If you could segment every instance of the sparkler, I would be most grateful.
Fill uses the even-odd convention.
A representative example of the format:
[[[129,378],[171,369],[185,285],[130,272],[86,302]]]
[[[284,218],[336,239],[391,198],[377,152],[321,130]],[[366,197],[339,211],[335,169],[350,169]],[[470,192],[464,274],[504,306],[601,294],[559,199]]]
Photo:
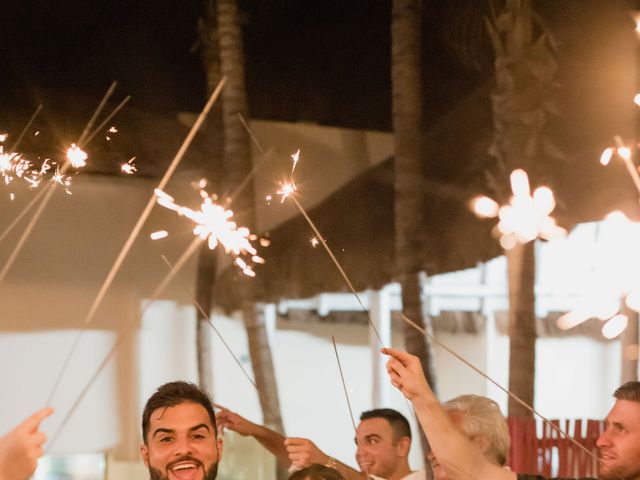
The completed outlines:
[[[442,342],[438,340],[432,335],[403,314],[401,314],[402,319],[425,336],[432,342],[445,350],[500,389],[546,423],[557,432],[568,439],[596,461],[599,461],[596,455],[574,439],[528,404],[506,388],[502,386],[496,381],[469,361]],[[370,325],[377,337],[379,342],[383,349],[385,348],[371,318],[369,311],[365,308],[363,303],[344,270],[325,240],[322,236],[313,222],[297,200],[295,195],[289,195],[294,202],[305,219],[312,229],[330,257],[350,290],[366,314]],[[526,183],[526,191],[524,183],[520,179],[516,179],[514,190],[514,195],[520,195],[520,198],[524,198],[524,192],[528,193],[528,180]],[[552,207],[549,212],[553,210]]]
[[[132,162],[137,158],[134,156],[127,162],[121,165],[121,171],[126,174],[130,174],[128,175],[134,174],[137,170],[136,165]]]
[[[243,255],[252,254],[251,261],[257,260],[257,263],[263,263],[263,259],[257,255],[257,251],[250,241],[255,238],[246,227],[240,227],[232,220],[233,212],[216,203],[216,197],[209,194],[201,188],[200,192],[203,202],[198,211],[176,204],[173,198],[157,188],[155,194],[159,204],[191,220],[196,224],[193,233],[202,239],[208,241],[208,246],[212,251],[220,244],[227,254],[235,256],[234,264],[238,266],[245,275],[253,277],[255,273],[250,265],[240,258]]]
[[[625,145],[620,136],[615,135],[614,138],[615,147],[609,147],[603,151],[600,158],[600,162],[603,166],[607,166],[614,157],[620,158],[623,162],[631,178],[638,193],[640,194],[640,177],[636,168],[632,160],[632,151],[629,147]]]
[[[604,322],[602,329],[602,334],[605,338],[612,339],[620,335],[627,325],[629,317],[620,311],[621,299],[630,309],[640,312],[640,288],[637,275],[640,265],[634,253],[640,240],[640,223],[630,221],[622,212],[613,212],[605,217],[605,231],[612,231],[611,237],[605,246],[601,247],[598,257],[596,269],[586,292],[580,300],[576,308],[560,317],[557,322],[558,327],[564,330],[572,328],[591,318],[597,318]]]
[[[518,169],[512,172],[510,178],[513,195],[507,204],[500,207],[493,199],[485,196],[478,197],[472,200],[472,209],[479,218],[499,218],[499,222],[496,227],[500,235],[500,244],[506,250],[512,249],[519,243],[526,243],[539,238],[548,240],[566,236],[566,230],[558,226],[554,218],[549,215],[555,208],[555,201],[553,193],[549,187],[538,187],[531,195],[528,177],[524,170]]]
[[[331,338],[339,371],[342,384],[346,400],[351,421],[355,433],[357,429],[349,396],[339,356],[334,335]]]
[[[90,324],[131,248],[155,204],[156,197],[153,193],[117,257],[91,306],[89,311],[84,321],[84,325]],[[158,190],[163,190],[175,171],[213,105],[219,96],[226,81],[224,76],[214,91],[177,152],[157,187]],[[81,329],[77,336],[59,372],[47,404],[51,404],[51,401],[55,395],[58,386],[72,356],[85,330]]]

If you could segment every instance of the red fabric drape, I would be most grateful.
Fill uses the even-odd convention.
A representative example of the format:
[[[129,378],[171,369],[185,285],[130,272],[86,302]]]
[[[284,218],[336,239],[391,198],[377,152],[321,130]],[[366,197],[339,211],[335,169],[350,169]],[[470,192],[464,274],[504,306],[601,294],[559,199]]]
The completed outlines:
[[[549,425],[532,419],[519,417],[509,417],[508,422],[511,439],[511,446],[508,463],[514,472],[521,473],[539,474],[548,477],[595,477],[597,468],[594,458],[559,433]],[[595,443],[604,427],[603,421],[575,419],[577,420],[550,420],[554,425],[559,427],[587,449],[595,454]]]

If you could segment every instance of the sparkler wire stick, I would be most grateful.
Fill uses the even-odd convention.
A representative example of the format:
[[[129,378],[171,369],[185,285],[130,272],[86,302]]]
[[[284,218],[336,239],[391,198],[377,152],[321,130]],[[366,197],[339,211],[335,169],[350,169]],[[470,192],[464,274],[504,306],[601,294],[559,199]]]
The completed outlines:
[[[490,382],[529,411],[540,418],[541,420],[582,450],[594,459],[599,462],[595,454],[580,443],[559,427],[554,424],[547,418],[541,414],[518,396],[500,384],[483,371],[445,344],[438,340],[424,329],[403,314],[400,314],[401,318],[407,323],[430,339],[435,344],[439,346],[480,375]]]
[[[38,106],[23,129],[21,133],[11,147],[10,152],[15,152],[15,151],[23,138],[27,131],[38,115],[42,109],[44,105],[40,104]]]
[[[10,224],[4,231],[0,236],[0,244],[4,239],[15,227],[19,222],[29,211],[42,196],[46,193],[46,189],[41,189],[32,199],[14,219]]]
[[[275,419],[280,417],[271,406],[268,400],[264,396],[253,379],[251,377],[233,351],[222,335],[212,322],[210,316],[210,312],[206,313],[203,308],[197,300],[195,296],[186,286],[181,280],[179,283],[185,292],[191,299],[193,303],[198,310],[218,337],[244,375],[255,389],[258,395]],[[163,254],[162,258],[170,269],[172,268],[171,264]]]
[[[93,126],[97,118],[105,106],[117,86],[117,82],[113,81],[94,113],[90,119],[78,140],[77,144],[80,145],[84,144],[85,138],[89,131]]]
[[[84,143],[80,143],[77,145],[84,146],[88,145],[95,136],[124,106],[131,98],[131,96],[128,96],[123,99],[121,103],[117,105],[114,109],[93,132],[89,135]]]
[[[555,430],[588,454],[592,458],[598,461],[597,456],[583,445],[538,412],[531,406],[507,389],[503,387],[485,373],[452,349],[436,339],[424,329],[406,317],[404,314],[400,314],[405,321],[427,337],[434,343],[438,345],[495,385]],[[324,239],[302,207],[294,195],[290,196],[311,227],[318,237],[346,282],[350,290],[356,297],[360,305],[367,313],[371,326],[377,334],[373,322],[363,304],[359,296],[341,266]],[[377,339],[382,343],[379,334]]]
[[[143,225],[149,216],[156,201],[155,189],[146,206],[120,252],[99,291],[84,321],[85,326],[91,323],[97,311],[121,266],[129,252]],[[223,77],[209,99],[175,156],[156,189],[163,190],[186,152],[196,134],[199,130],[207,115],[220,94],[227,77]],[[51,400],[55,394],[58,385],[78,344],[84,330],[81,330],[76,339],[57,377],[57,380],[51,393],[49,399]]]
[[[43,212],[56,188],[57,184],[55,182],[46,192],[44,197],[33,216],[11,253],[0,272],[0,283],[2,282],[21,250],[38,220],[40,216]],[[16,225],[18,221],[14,221],[7,230],[7,232]],[[25,210],[29,209],[35,201],[35,199],[26,206]],[[64,173],[66,170],[64,167],[60,173]],[[68,169],[69,162],[64,164]],[[21,213],[17,218],[21,217],[23,214]]]
[[[334,336],[331,337],[336,359],[338,366],[340,374],[342,384],[345,395],[349,413],[350,417],[354,430],[354,432],[357,431],[356,423],[355,422],[353,412],[350,401],[346,384],[338,352]]]
[[[56,188],[57,184],[55,183],[46,193],[30,222],[18,241],[0,272],[0,283],[3,281],[7,273],[13,264],[48,203]],[[115,89],[117,82],[113,82],[93,114],[80,137],[78,141],[79,145],[83,143],[87,133],[106,104],[109,98]],[[40,194],[36,198],[31,201],[8,227],[0,238],[0,241],[16,226],[19,221],[35,203]],[[127,97],[107,118],[107,122],[131,98]],[[71,165],[67,158],[59,174],[64,175]],[[34,114],[30,123],[36,118]],[[37,114],[40,109],[36,109]]]
[[[60,433],[67,423],[85,396],[100,374],[109,362],[123,341],[132,330],[133,323],[139,318],[143,318],[150,305],[157,299],[179,271],[197,250],[203,241],[198,237],[196,237],[171,269],[167,275],[154,291],[151,295],[141,312],[139,317],[136,316],[125,325],[109,352],[100,364],[70,408],[58,427],[52,436],[47,448],[47,453],[51,449]],[[63,375],[59,375],[51,395],[47,403],[50,404],[54,393],[62,376]],[[84,328],[76,338],[72,351],[78,343],[81,336],[86,331]],[[68,357],[65,365],[68,363]]]
[[[304,209],[293,194],[291,197],[295,204],[310,226],[316,235],[342,276],[350,290],[355,296],[362,309],[367,315],[368,321],[376,336],[380,345],[384,348],[384,344],[378,331],[375,326],[368,309],[365,306],[346,273],[328,245],[326,241]]]

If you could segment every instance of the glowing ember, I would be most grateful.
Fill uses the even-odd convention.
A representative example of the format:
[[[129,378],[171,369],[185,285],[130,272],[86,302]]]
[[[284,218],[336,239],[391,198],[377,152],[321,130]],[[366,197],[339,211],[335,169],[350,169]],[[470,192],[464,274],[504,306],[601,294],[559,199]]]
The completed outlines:
[[[71,164],[73,168],[77,169],[86,166],[86,162],[88,155],[79,147],[74,143],[73,143],[67,151],[67,158]]]
[[[136,157],[132,157],[129,161],[121,165],[121,171],[126,174],[133,174],[138,170],[133,162],[134,161]]]
[[[8,137],[8,134],[6,133],[1,133],[0,136],[0,142],[5,142]]]
[[[117,133],[118,131],[116,127],[115,126],[111,126],[108,130],[109,133]]]
[[[478,217],[485,218],[499,217],[497,228],[501,236],[500,241],[501,246],[507,250],[514,248],[519,243],[526,243],[540,237],[546,240],[566,236],[566,230],[556,225],[555,219],[549,216],[555,207],[555,201],[552,190],[547,187],[539,187],[531,195],[528,177],[525,171],[519,169],[512,172],[511,177],[511,187],[514,194],[509,203],[501,207],[493,200],[488,197],[479,197],[472,202],[473,211]]]
[[[281,187],[276,193],[282,197],[281,199],[281,203],[284,203],[285,199],[290,195],[296,191],[295,183],[291,182],[282,182]]]
[[[168,232],[165,230],[159,230],[161,231],[157,231],[150,234],[150,238],[153,240],[157,240],[160,239],[165,238],[168,236]]]
[[[315,248],[316,247],[319,245],[319,241],[316,237],[312,237],[312,239],[310,241],[311,246]]]
[[[252,235],[247,227],[238,227],[236,223],[231,220],[233,212],[222,207],[214,201],[214,197],[201,190],[201,195],[203,199],[200,210],[196,211],[186,207],[177,205],[172,197],[160,190],[155,189],[158,204],[176,212],[181,216],[185,216],[195,223],[194,234],[207,241],[210,249],[214,249],[220,244],[227,254],[228,252],[236,257],[234,263],[239,266],[245,275],[256,276],[251,267],[240,256],[249,254],[255,258],[257,253],[251,242]]]
[[[600,158],[600,163],[604,166],[608,165],[613,155],[613,148],[609,147],[609,148],[605,149],[602,154]]]

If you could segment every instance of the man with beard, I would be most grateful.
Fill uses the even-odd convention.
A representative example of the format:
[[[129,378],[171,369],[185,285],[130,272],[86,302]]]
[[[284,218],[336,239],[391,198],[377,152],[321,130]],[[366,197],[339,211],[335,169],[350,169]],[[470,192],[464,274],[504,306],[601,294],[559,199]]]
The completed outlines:
[[[517,475],[489,461],[453,423],[434,395],[427,382],[418,358],[405,352],[386,348],[381,351],[390,357],[386,366],[392,382],[412,403],[419,421],[427,436],[434,454],[443,465],[455,465],[456,475],[472,480],[542,480],[543,477],[532,475]],[[617,401],[605,419],[605,429],[596,442],[598,449],[598,479],[603,480],[640,480],[640,382],[634,381],[623,385],[613,394]]]
[[[310,439],[295,437],[286,438],[278,433],[263,426],[255,424],[227,409],[217,405],[221,410],[216,416],[221,429],[227,428],[244,436],[252,436],[276,457],[283,466],[301,469],[317,464],[336,469],[347,480],[365,480],[369,478],[376,480],[425,480],[425,470],[411,471],[408,460],[411,443],[411,430],[407,419],[400,413],[391,409],[375,409],[362,413],[356,432],[356,459],[361,471],[356,470],[324,453]]]
[[[143,411],[142,426],[143,444],[140,448],[142,458],[149,471],[151,480],[216,480],[218,464],[222,451],[222,441],[218,439],[214,410],[208,395],[195,385],[187,382],[178,381],[162,385],[148,400]]]

